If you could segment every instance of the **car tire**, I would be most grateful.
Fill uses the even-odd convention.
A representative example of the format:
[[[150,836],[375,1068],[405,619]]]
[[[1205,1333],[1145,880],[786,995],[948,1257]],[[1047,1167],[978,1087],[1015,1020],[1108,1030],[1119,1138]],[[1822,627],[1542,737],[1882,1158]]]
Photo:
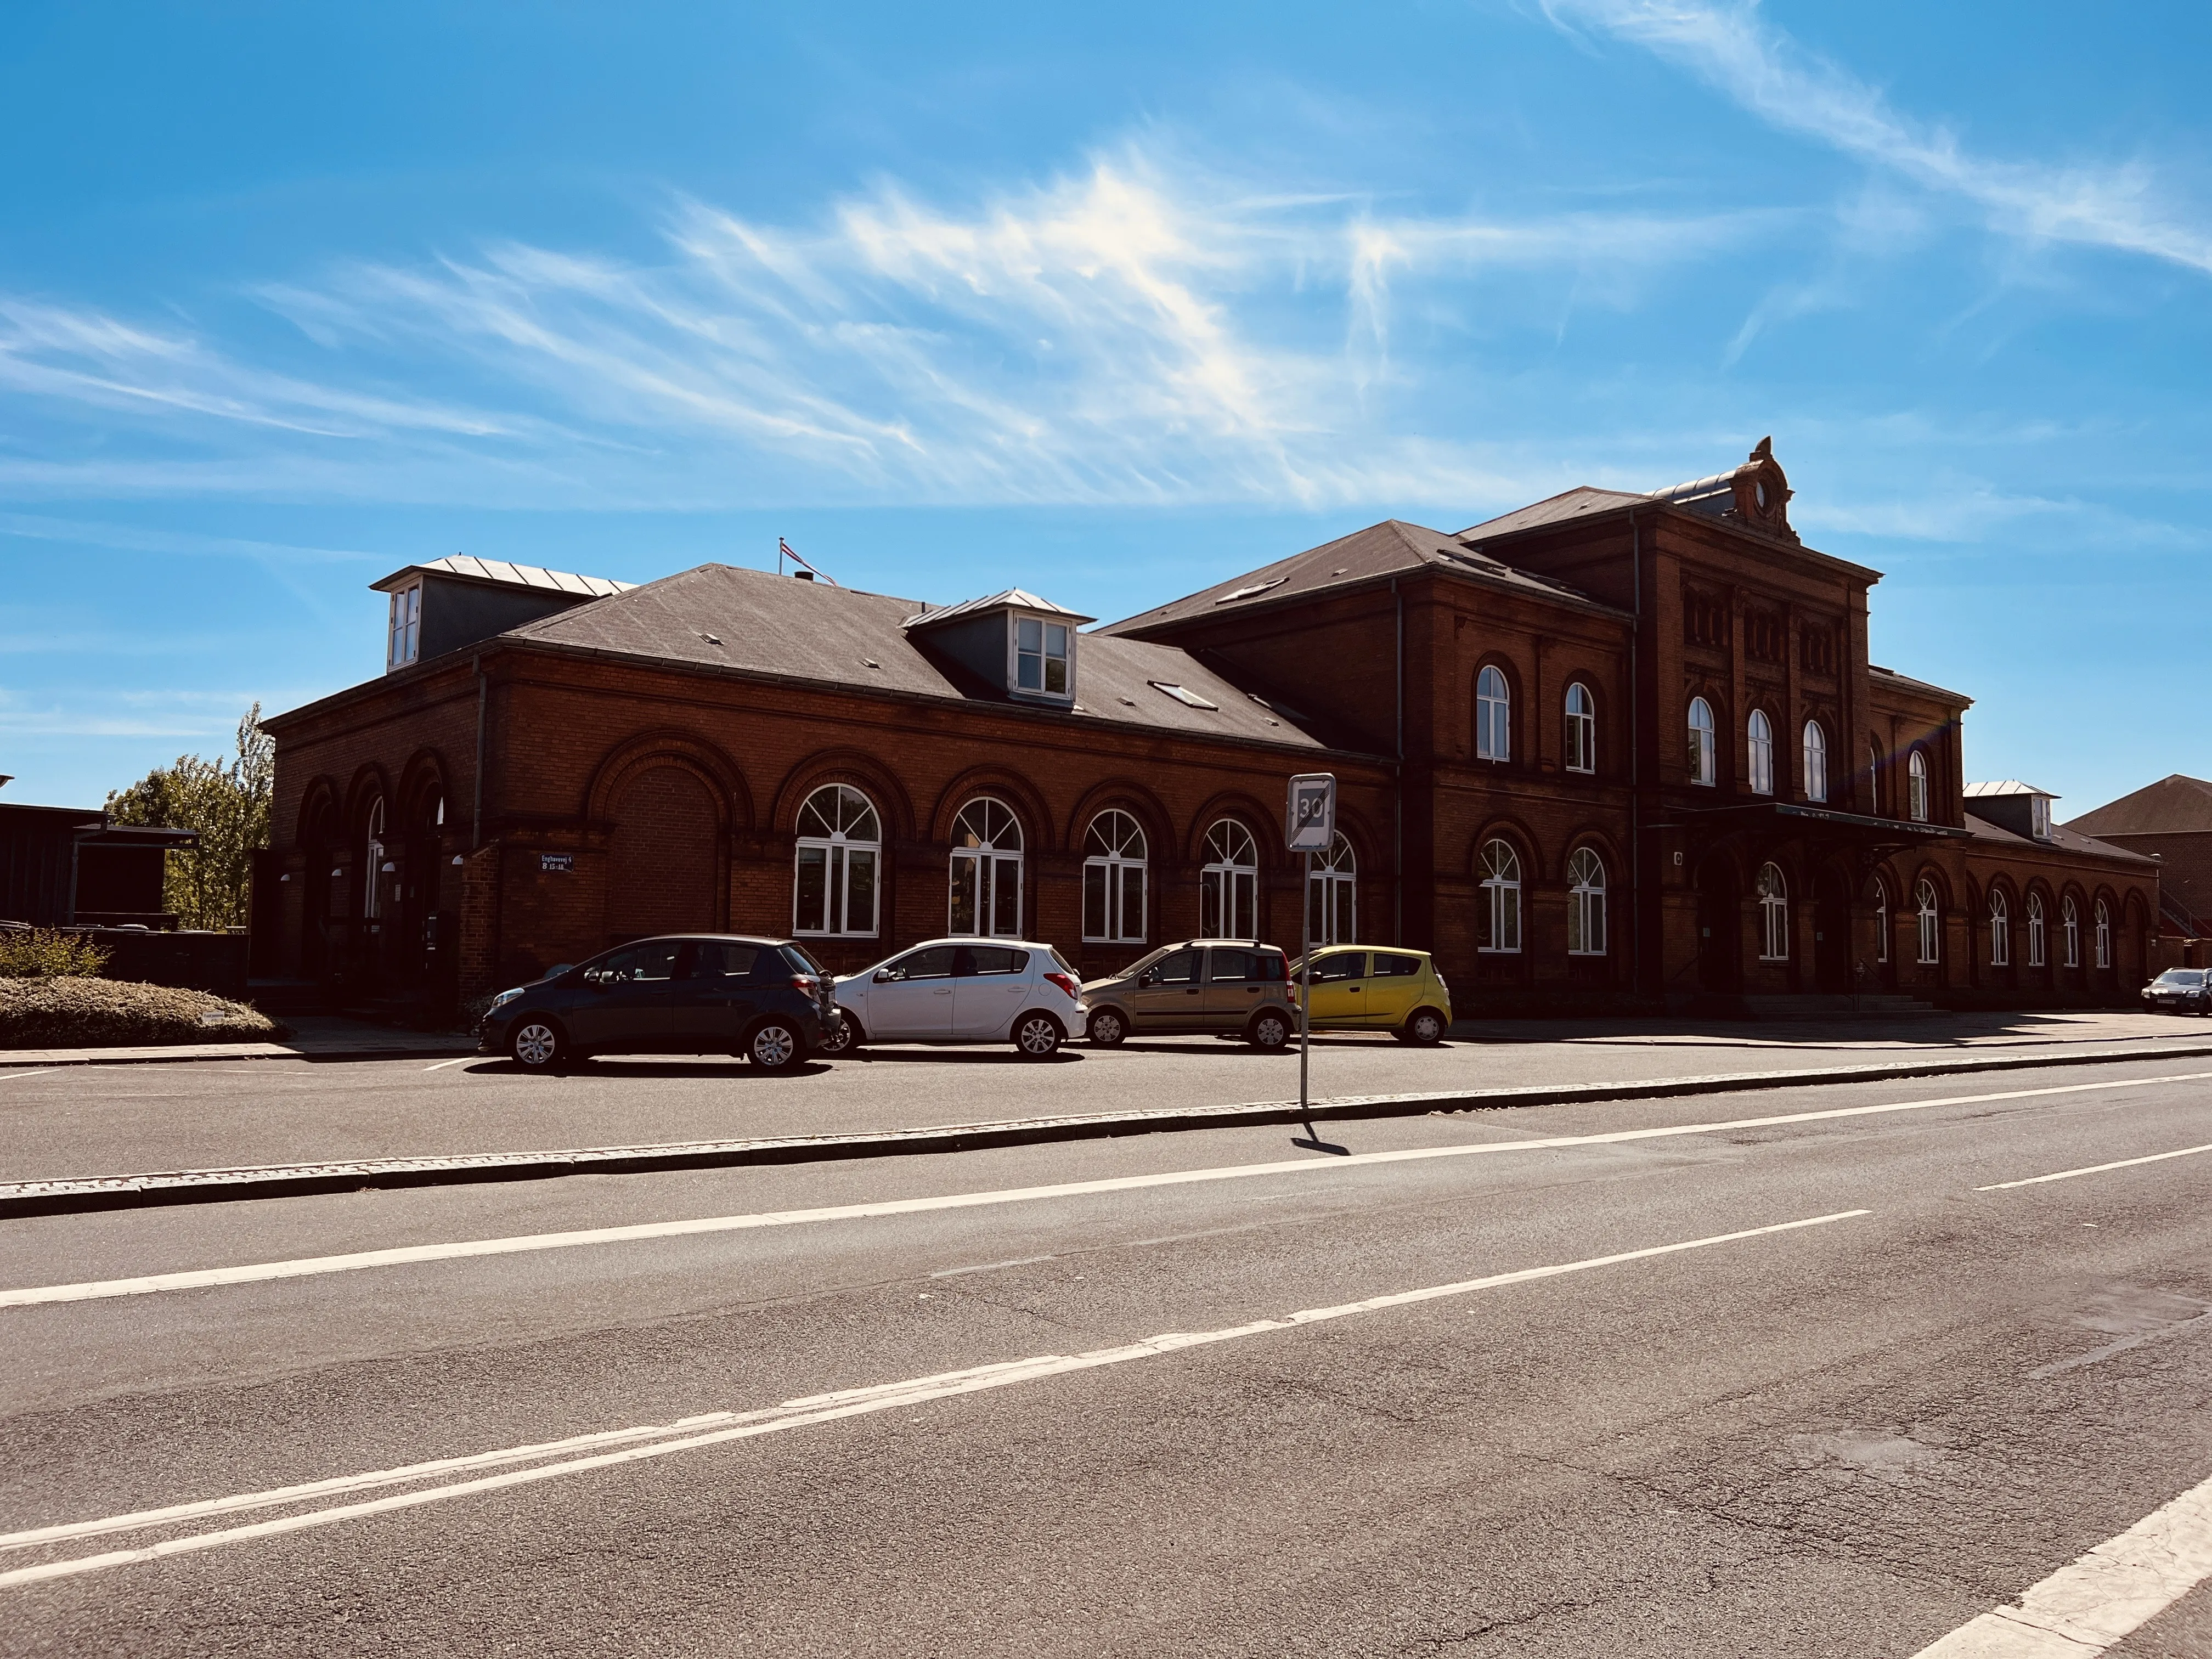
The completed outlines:
[[[1291,1024],[1287,1015],[1273,1010],[1264,1010],[1253,1018],[1247,1028],[1246,1041],[1253,1047],[1264,1052],[1278,1052],[1287,1047],[1292,1032]]]
[[[1048,1013],[1032,1012],[1021,1016],[1013,1024],[1012,1037],[1017,1051],[1024,1060],[1040,1060],[1050,1058],[1057,1052],[1064,1038],[1064,1031],[1059,1021]]]
[[[509,1054],[515,1062],[528,1073],[547,1073],[564,1066],[569,1057],[566,1037],[550,1019],[527,1015],[518,1023],[509,1042]]]
[[[1446,1029],[1446,1024],[1441,1012],[1432,1008],[1425,1007],[1415,1010],[1396,1033],[1401,1041],[1415,1046],[1435,1046],[1442,1042]]]
[[[817,1049],[817,1053],[826,1057],[836,1057],[849,1054],[861,1046],[866,1038],[856,1018],[848,1012],[844,1015],[837,1032],[826,1036]]]
[[[744,1054],[753,1066],[768,1073],[787,1072],[796,1066],[805,1056],[805,1043],[794,1023],[773,1017],[757,1024],[748,1036]]]
[[[1126,1017],[1118,1010],[1109,1008],[1097,1011],[1091,1016],[1086,1034],[1091,1045],[1103,1048],[1115,1048],[1125,1042],[1128,1034],[1128,1024]]]

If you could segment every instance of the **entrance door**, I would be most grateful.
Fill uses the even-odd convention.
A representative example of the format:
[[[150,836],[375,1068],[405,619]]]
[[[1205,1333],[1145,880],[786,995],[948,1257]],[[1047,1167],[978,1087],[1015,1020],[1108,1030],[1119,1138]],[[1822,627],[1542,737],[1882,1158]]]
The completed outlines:
[[[1698,910],[1698,975],[1701,990],[1732,994],[1739,988],[1738,951],[1741,919],[1733,872],[1725,860],[1715,856],[1700,868]]]
[[[735,1052],[772,981],[765,976],[756,976],[756,966],[783,969],[778,979],[787,983],[789,969],[780,960],[765,965],[758,962],[763,951],[750,944],[710,940],[695,943],[687,972],[674,988],[672,1043],[678,1052],[727,1054]]]
[[[1822,872],[1816,884],[1814,915],[1814,960],[1817,988],[1823,993],[1841,994],[1853,990],[1848,890],[1839,873],[1832,868]]]

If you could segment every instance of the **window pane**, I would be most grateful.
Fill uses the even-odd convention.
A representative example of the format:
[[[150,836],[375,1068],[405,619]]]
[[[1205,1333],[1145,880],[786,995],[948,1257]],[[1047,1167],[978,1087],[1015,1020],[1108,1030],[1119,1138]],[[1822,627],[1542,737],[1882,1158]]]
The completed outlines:
[[[1200,969],[1200,954],[1198,951],[1185,950],[1170,953],[1158,963],[1153,970],[1160,984],[1189,985],[1197,983]]]
[[[829,931],[828,906],[827,848],[803,846],[798,850],[795,932],[824,932]]]
[[[1120,870],[1121,915],[1121,938],[1125,940],[1140,940],[1146,936],[1145,902],[1146,872],[1142,867],[1130,867]]]
[[[1001,858],[994,860],[994,907],[991,932],[997,936],[1014,936],[1019,933],[1021,866],[1018,859]]]
[[[1209,951],[1208,978],[1212,983],[1241,983],[1254,978],[1254,952],[1243,950],[1216,948]]]
[[[1002,975],[1018,973],[1026,965],[1028,952],[1000,947],[976,946],[966,948],[963,953],[966,960],[963,972],[970,975]]]
[[[1389,954],[1378,952],[1374,955],[1372,970],[1376,977],[1412,976],[1419,974],[1421,967],[1420,959],[1414,957]]]
[[[952,976],[955,961],[955,946],[937,946],[915,952],[893,965],[892,971],[905,979],[949,978]]]
[[[1067,690],[1067,673],[1068,666],[1065,655],[1046,658],[1044,664],[1044,690],[1054,694],[1065,694]]]
[[[848,848],[846,853],[847,885],[846,928],[851,933],[872,933],[877,930],[876,900],[877,852],[866,848]]]
[[[1499,891],[1502,901],[1500,949],[1510,951],[1517,951],[1520,947],[1520,894],[1517,888],[1501,888]]]
[[[1085,866],[1084,873],[1084,896],[1083,932],[1086,939],[1104,939],[1110,937],[1109,921],[1109,868],[1103,865],[1090,864]]]
[[[972,933],[977,931],[978,900],[977,890],[981,861],[975,857],[954,855],[951,871],[951,899],[948,931],[956,933]]]
[[[1348,951],[1332,954],[1316,960],[1310,975],[1316,984],[1359,980],[1365,978],[1367,958],[1364,951]]]
[[[1024,653],[1037,653],[1042,652],[1043,637],[1043,623],[1037,618],[1022,618],[1018,621],[1018,648]]]
[[[1221,937],[1224,932],[1221,919],[1221,899],[1224,873],[1217,869],[1203,872],[1201,880],[1201,933],[1209,937]]]

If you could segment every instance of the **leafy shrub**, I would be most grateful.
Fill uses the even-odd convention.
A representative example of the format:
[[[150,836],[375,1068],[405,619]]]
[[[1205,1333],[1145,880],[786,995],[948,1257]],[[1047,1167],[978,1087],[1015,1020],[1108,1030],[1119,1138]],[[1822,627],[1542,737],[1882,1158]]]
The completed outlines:
[[[255,1009],[200,991],[80,976],[0,979],[0,1048],[59,1048],[267,1040],[281,1034],[283,1029]]]
[[[39,979],[62,976],[97,977],[105,967],[110,953],[82,935],[52,930],[32,928],[0,928],[0,979]]]

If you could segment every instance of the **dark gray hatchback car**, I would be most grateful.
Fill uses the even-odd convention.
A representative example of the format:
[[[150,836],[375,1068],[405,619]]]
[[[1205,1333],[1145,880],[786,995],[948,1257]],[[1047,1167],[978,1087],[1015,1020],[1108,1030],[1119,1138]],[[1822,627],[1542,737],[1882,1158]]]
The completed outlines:
[[[593,1053],[739,1054],[764,1071],[786,1071],[820,1048],[842,1023],[826,971],[796,942],[724,934],[653,938],[626,944],[575,966],[557,969],[539,981],[499,994],[477,1028],[479,1053],[507,1054],[528,1071],[544,1072]]]

